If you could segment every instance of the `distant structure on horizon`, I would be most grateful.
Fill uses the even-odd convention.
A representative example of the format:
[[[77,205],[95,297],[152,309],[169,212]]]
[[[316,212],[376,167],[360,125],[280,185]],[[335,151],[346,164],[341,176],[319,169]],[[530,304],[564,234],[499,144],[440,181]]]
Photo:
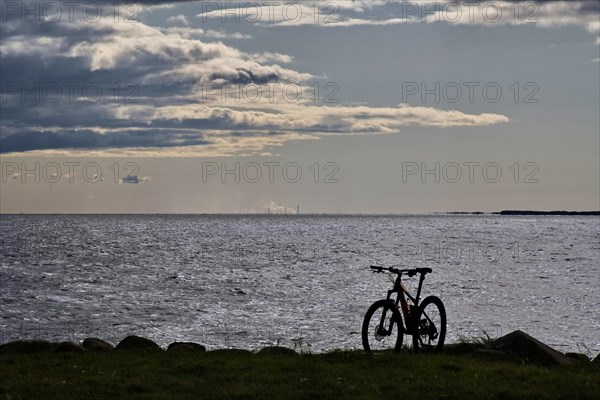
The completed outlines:
[[[285,207],[283,212],[281,211],[273,210],[269,207],[265,207],[264,212],[265,215],[272,215],[270,214],[277,215],[293,215],[293,209],[288,209],[290,208]],[[300,206],[301,205],[297,204],[296,211],[296,215],[300,215]]]

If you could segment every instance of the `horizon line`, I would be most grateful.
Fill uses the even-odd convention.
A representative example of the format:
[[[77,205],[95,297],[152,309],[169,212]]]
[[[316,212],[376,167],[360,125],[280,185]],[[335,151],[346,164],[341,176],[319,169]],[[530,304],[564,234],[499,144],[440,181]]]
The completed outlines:
[[[187,215],[210,216],[307,216],[413,216],[436,215],[497,215],[501,216],[512,215],[553,215],[557,216],[564,215],[595,215],[600,216],[600,210],[502,210],[498,211],[437,211],[412,213],[406,212],[397,213],[393,212],[356,213],[348,212],[318,212],[294,213],[275,213],[253,212],[146,212],[137,213],[133,212],[27,212],[0,212],[0,216],[5,215],[108,215]]]

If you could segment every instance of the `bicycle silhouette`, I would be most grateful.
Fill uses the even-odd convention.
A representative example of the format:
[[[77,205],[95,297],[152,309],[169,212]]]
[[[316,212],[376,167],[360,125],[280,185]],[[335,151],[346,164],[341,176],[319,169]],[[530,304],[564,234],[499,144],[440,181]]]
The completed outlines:
[[[413,336],[413,350],[439,351],[443,349],[446,332],[446,314],[443,302],[437,296],[428,296],[420,303],[421,291],[426,274],[432,272],[432,268],[399,269],[391,267],[370,266],[374,273],[380,273],[386,271],[396,275],[393,288],[388,291],[386,299],[377,300],[368,310],[365,316],[362,327],[362,341],[365,352],[388,350],[393,349],[395,353],[401,350],[404,334]],[[416,297],[411,296],[409,292],[402,282],[402,274],[412,277],[420,273],[419,283]],[[394,301],[393,293],[399,293]],[[403,325],[403,319],[407,324]]]

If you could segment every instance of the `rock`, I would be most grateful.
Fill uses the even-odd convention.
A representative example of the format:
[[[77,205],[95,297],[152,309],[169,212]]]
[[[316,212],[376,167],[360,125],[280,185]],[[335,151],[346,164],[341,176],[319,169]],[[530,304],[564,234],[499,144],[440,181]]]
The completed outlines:
[[[477,349],[472,352],[472,356],[477,358],[489,360],[506,360],[510,357],[506,353],[498,350],[491,349],[487,349],[483,348],[484,349]]]
[[[292,349],[286,347],[276,346],[268,346],[270,347],[265,347],[261,349],[258,353],[261,354],[286,354],[297,355],[298,353]]]
[[[71,342],[65,341],[67,342],[62,342],[58,344],[54,347],[53,352],[58,353],[79,353],[87,351],[81,346],[77,344]]]
[[[151,340],[149,339],[133,335],[127,337],[117,344],[116,350],[127,350],[148,351],[152,351],[161,350],[160,346]]]
[[[192,342],[174,342],[169,345],[167,349],[169,351],[194,351],[205,352],[206,350],[205,346]]]
[[[534,338],[519,330],[518,330],[499,338],[494,341],[491,346],[494,350],[499,350],[513,356],[533,362],[545,365],[551,365],[555,364],[562,365],[569,365],[575,363],[575,360],[556,350]]]
[[[600,365],[600,353],[594,358],[593,363],[596,364]]]
[[[49,341],[43,340],[17,340],[0,345],[0,353],[34,353],[39,352],[50,351],[53,349],[53,345]]]
[[[252,352],[248,350],[242,349],[236,349],[230,348],[232,349],[218,349],[210,351],[210,353],[219,354],[244,355],[251,354],[252,354]]]
[[[114,350],[114,346],[113,346],[107,342],[97,338],[86,338],[82,343],[82,347],[87,350],[93,352],[110,351]]]
[[[571,358],[581,362],[589,362],[591,361],[589,357],[586,355],[582,353],[567,352],[565,355]]]
[[[460,355],[467,354],[471,353],[476,350],[476,347],[470,343],[462,342],[460,343],[445,344],[442,351],[447,354],[454,355]]]

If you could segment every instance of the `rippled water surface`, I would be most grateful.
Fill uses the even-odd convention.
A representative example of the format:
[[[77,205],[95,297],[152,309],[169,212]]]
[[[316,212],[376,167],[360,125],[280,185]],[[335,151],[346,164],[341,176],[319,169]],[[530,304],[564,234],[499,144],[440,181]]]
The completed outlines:
[[[446,303],[449,341],[482,334],[482,329],[494,337],[519,328],[560,350],[600,352],[600,221],[598,217],[506,216],[289,216],[72,215],[30,216],[0,215],[1,266],[0,271],[0,342],[24,336],[79,340],[94,335],[115,343],[129,333],[150,337],[163,346],[178,339],[205,343],[209,348],[234,347],[254,349],[274,342],[304,351],[361,347],[359,330],[365,310],[392,285],[384,274],[370,274],[367,266],[374,264],[434,268],[425,281],[424,295],[436,294]]]

